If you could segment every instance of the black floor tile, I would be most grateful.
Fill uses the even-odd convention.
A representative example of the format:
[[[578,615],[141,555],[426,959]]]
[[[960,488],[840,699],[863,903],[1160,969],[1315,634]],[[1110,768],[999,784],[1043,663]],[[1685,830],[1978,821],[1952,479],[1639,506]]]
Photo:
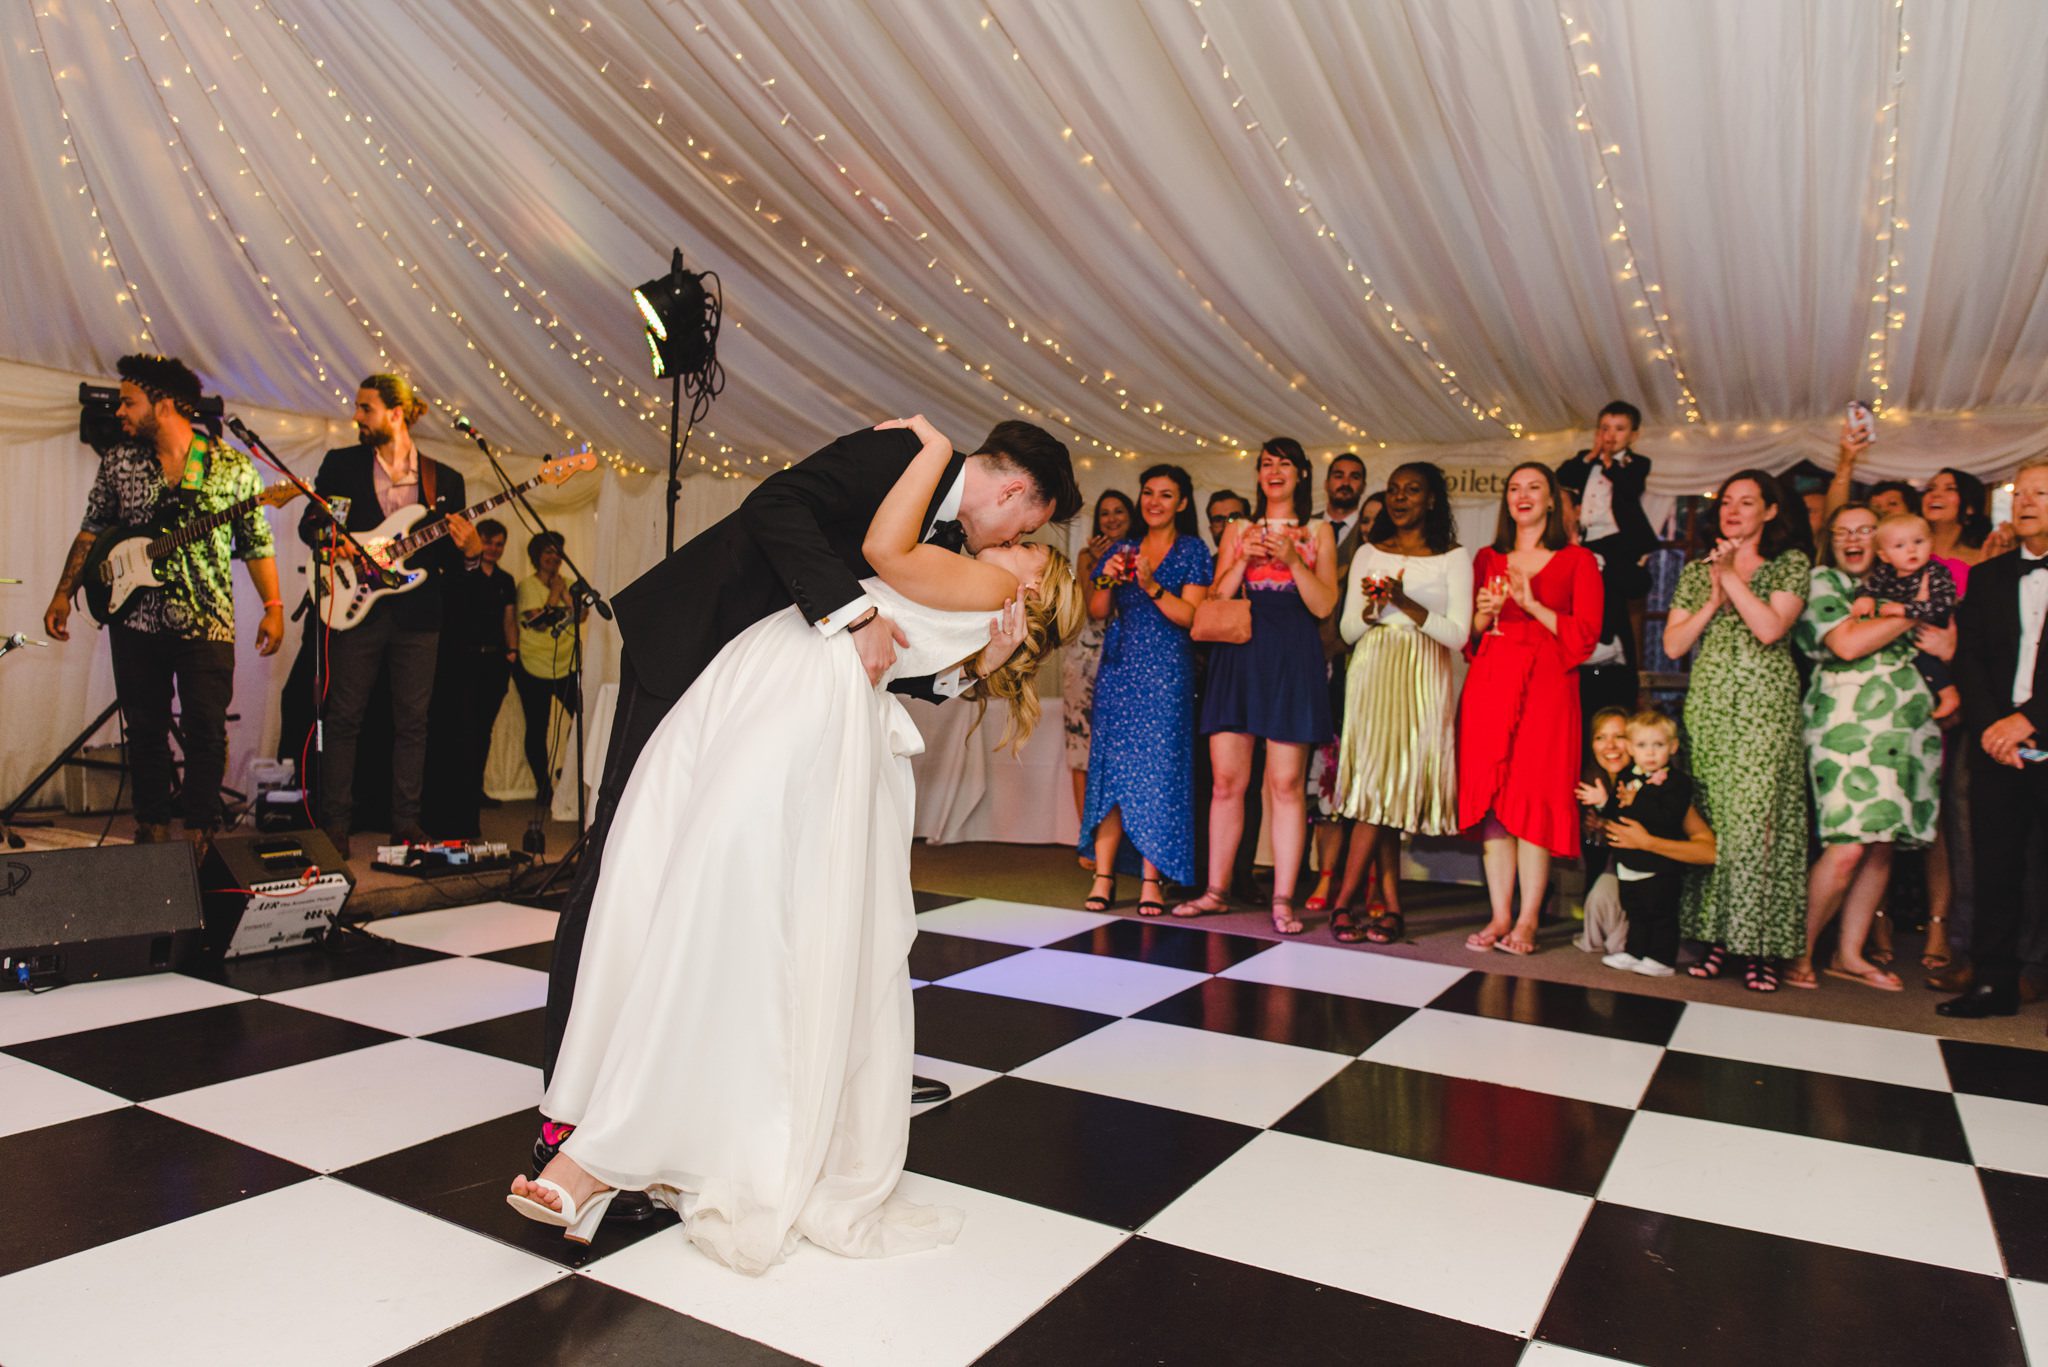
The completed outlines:
[[[131,1107],[0,1138],[0,1172],[12,1175],[0,1246],[0,1276],[60,1258],[310,1178],[314,1174],[299,1166],[143,1109]]]
[[[1943,1039],[1941,1047],[1955,1091],[2044,1105],[2048,1105],[2048,1052],[2007,1046]]]
[[[132,1100],[149,1100],[396,1040],[401,1036],[356,1023],[259,999],[163,1016],[34,1041],[9,1048],[10,1054]]]
[[[1436,1009],[1658,1045],[1667,1044],[1685,1005],[1679,1001],[1501,974],[1470,973],[1429,1004]]]
[[[1073,1008],[932,985],[914,993],[917,1053],[1005,1073],[1114,1021],[1116,1017]]]
[[[1626,1131],[1632,1112],[1617,1107],[1361,1060],[1348,1067],[1273,1126],[1274,1130],[1585,1195],[1596,1193]]]
[[[1121,1228],[1133,1229],[1152,1217],[1259,1133],[1252,1127],[1005,1076],[917,1116],[912,1122],[908,1167],[914,1171]]]
[[[913,899],[915,910],[920,913],[959,903],[971,899],[961,896],[913,890]]]
[[[583,1367],[587,1364],[650,1364],[687,1363],[697,1367],[794,1367],[802,1362],[767,1346],[584,1277],[565,1278],[385,1361],[388,1367],[473,1367],[477,1364],[519,1364],[523,1367]]]
[[[1948,1161],[1970,1162],[1968,1143],[1951,1093],[1667,1050],[1639,1108],[1855,1144]]]
[[[607,1219],[588,1246],[565,1239],[560,1229],[525,1219],[505,1202],[512,1176],[531,1173],[531,1150],[538,1133],[539,1116],[529,1109],[476,1125],[335,1173],[339,1179],[565,1266],[578,1267],[629,1246],[676,1223],[676,1216],[664,1210],[642,1223]]]
[[[430,1041],[475,1051],[537,1068],[542,1066],[545,1008],[535,1008],[530,1010],[466,1025],[424,1037]]]
[[[1187,970],[1217,973],[1273,947],[1273,942],[1257,938],[1202,930],[1162,922],[1122,918],[1045,947],[1054,949],[1114,957]]]
[[[1136,1019],[1197,1028],[1354,1056],[1362,1053],[1412,1014],[1415,1008],[1321,992],[1225,978],[1211,978],[1138,1013]]]
[[[555,943],[550,940],[474,956],[546,973],[551,970]]]
[[[928,982],[936,981],[1023,952],[1024,947],[929,931],[920,931],[912,946],[909,958],[909,971],[912,978]]]
[[[2008,1275],[2030,1281],[2048,1282],[2048,1179],[1984,1169],[1978,1172],[2003,1252]]]
[[[261,996],[452,957],[443,953],[363,934],[342,933],[327,944],[239,958],[192,969],[193,975]]]
[[[2006,1284],[1998,1278],[1607,1204],[1598,1204],[1583,1230],[1536,1333],[1539,1339],[1649,1367],[1683,1363],[1687,1367],[1754,1367],[1758,1364],[1969,1364],[1973,1367],[2021,1367],[2025,1360]]]
[[[1158,1242],[1138,1238],[1125,1243],[979,1361],[978,1367],[1086,1367],[1090,1364],[1179,1363],[1281,1364],[1441,1363],[1472,1367],[1512,1367],[1524,1347],[1521,1339],[1436,1315]]]

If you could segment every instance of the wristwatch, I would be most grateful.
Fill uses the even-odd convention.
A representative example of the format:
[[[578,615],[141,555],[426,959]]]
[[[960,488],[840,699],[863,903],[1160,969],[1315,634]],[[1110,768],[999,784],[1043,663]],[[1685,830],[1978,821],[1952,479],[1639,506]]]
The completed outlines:
[[[1148,597],[1156,602],[1164,596],[1165,590],[1163,585],[1156,585],[1156,591],[1148,591]]]

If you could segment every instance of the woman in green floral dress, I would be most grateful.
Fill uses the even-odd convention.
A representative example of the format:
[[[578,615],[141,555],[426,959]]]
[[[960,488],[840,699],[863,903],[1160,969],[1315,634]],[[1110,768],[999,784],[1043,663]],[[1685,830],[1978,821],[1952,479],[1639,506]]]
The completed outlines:
[[[1851,619],[1851,606],[1874,559],[1871,541],[1878,519],[1866,506],[1852,502],[1830,516],[1824,562],[1812,575],[1808,604],[1794,632],[1797,645],[1817,662],[1805,701],[1805,739],[1824,850],[1809,872],[1806,952],[1787,971],[1785,981],[1795,987],[1818,987],[1811,959],[1813,943],[1839,909],[1842,921],[1835,961],[1826,972],[1886,991],[1902,991],[1900,978],[1865,958],[1864,943],[1888,884],[1894,848],[1927,846],[1937,830],[1942,742],[1930,694],[1914,663],[1916,642],[1910,618]]]
[[[1798,678],[1791,652],[1792,629],[1804,607],[1812,562],[1799,543],[1805,536],[1804,510],[1787,503],[1773,475],[1748,469],[1727,480],[1717,501],[1720,539],[1707,556],[1683,568],[1665,628],[1664,648],[1670,659],[1681,659],[1697,645],[1684,712],[1696,785],[1696,803],[1719,843],[1716,863],[1687,881],[1682,916],[1683,934],[1711,946],[1705,960],[1689,970],[1697,978],[1719,977],[1732,954],[1746,957],[1745,987],[1767,993],[1778,988],[1777,961],[1799,957],[1805,949],[1807,797]]]

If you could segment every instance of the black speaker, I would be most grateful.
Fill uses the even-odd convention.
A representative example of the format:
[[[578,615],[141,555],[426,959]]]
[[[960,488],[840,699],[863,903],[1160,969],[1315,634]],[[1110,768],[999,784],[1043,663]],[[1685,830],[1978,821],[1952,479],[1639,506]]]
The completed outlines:
[[[190,964],[201,947],[201,908],[192,848],[180,841],[8,854],[0,858],[0,989],[33,989],[170,970]]]
[[[200,868],[206,943],[209,953],[230,957],[285,949],[322,939],[328,932],[355,884],[346,862],[326,834],[318,828],[217,838]]]

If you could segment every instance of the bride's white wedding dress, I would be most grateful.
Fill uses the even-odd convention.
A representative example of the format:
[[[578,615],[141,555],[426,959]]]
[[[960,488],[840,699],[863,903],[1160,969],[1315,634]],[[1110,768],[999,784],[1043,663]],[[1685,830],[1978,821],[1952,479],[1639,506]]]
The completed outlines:
[[[916,932],[909,871],[914,791],[908,756],[922,752],[921,738],[895,696],[869,684],[848,632],[823,637],[792,607],[755,624],[726,646],[662,721],[637,762],[611,828],[581,961],[573,1010],[543,1112],[576,1128],[562,1151],[608,1186],[644,1190],[683,1214],[687,1236],[729,1266],[756,1274],[790,1253],[799,1237],[846,1256],[880,1257],[952,1242],[962,1222],[958,1211],[912,1205],[893,1196],[907,1151],[913,1027],[907,955]],[[870,578],[862,586],[909,638],[887,678],[928,675],[961,662],[987,645],[990,614],[927,609]]]

